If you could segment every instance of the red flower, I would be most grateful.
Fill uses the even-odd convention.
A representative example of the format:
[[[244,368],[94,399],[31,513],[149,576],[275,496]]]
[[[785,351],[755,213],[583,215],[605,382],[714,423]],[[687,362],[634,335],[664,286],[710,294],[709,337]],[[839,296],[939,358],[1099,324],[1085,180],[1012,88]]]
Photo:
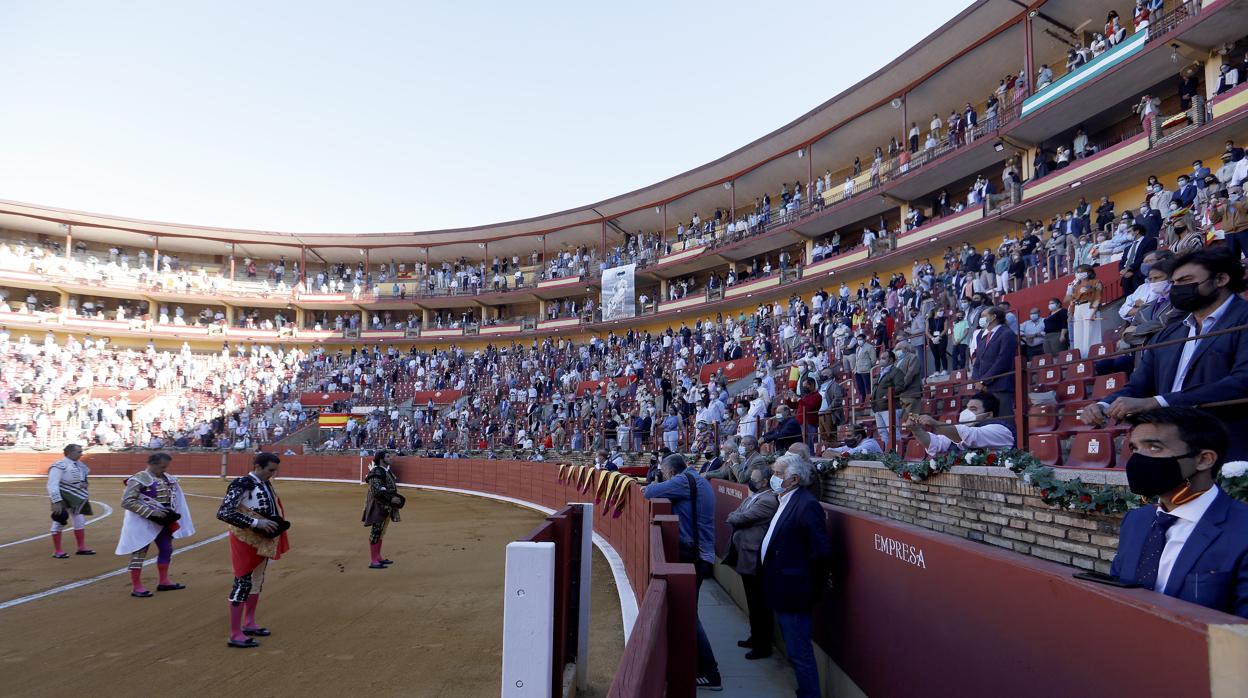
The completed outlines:
[[[1040,492],[1042,498],[1046,498],[1046,500],[1049,496],[1049,491],[1046,489],[1042,489]]]
[[[1086,503],[1090,503],[1092,500],[1092,496],[1085,494],[1079,496],[1080,502]]]
[[[906,471],[902,473],[902,477],[907,480],[912,480],[912,476],[911,476],[910,472]]]
[[[997,456],[994,452],[987,455],[986,464],[991,466],[995,464],[997,460]]]

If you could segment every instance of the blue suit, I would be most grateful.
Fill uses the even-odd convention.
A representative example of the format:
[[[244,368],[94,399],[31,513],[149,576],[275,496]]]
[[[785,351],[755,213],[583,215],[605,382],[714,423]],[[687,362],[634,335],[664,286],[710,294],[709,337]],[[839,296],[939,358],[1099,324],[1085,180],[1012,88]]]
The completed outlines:
[[[1137,354],[1137,366],[1125,387],[1101,401],[1111,404],[1119,397],[1149,398],[1160,395],[1169,405],[1191,407],[1248,397],[1248,336],[1239,331],[1202,340],[1191,359],[1181,392],[1171,391],[1183,348],[1180,344],[1147,349]],[[1227,460],[1248,460],[1248,412],[1242,404],[1228,407],[1207,409],[1227,425],[1231,439]],[[1235,295],[1214,329],[1219,330],[1248,324],[1248,302]],[[1159,343],[1186,337],[1190,329],[1185,323],[1175,322],[1161,330],[1152,341]]]
[[[1174,195],[1172,200],[1176,201],[1184,208],[1191,206],[1195,199],[1197,194],[1197,185],[1189,183],[1178,190]]]
[[[1220,490],[1216,498],[1191,532],[1171,570],[1163,594],[1225,612],[1248,618],[1248,505],[1233,499]],[[1118,550],[1111,567],[1111,573],[1124,581],[1134,583],[1140,555],[1156,513],[1156,506],[1149,505],[1128,512],[1122,522]]]
[[[1015,389],[1013,372],[1015,367],[1015,358],[1018,353],[1018,337],[1007,325],[1001,325],[996,329],[986,345],[977,348],[972,373],[973,379],[978,381],[991,376],[998,376],[985,381],[987,389],[994,393],[1013,393]]]
[[[826,517],[816,497],[803,487],[792,491],[787,502],[778,513],[762,561],[762,586],[767,605],[774,611],[798,682],[798,697],[820,698],[819,678],[811,643],[812,611],[825,586],[831,558],[831,545],[826,526]]]

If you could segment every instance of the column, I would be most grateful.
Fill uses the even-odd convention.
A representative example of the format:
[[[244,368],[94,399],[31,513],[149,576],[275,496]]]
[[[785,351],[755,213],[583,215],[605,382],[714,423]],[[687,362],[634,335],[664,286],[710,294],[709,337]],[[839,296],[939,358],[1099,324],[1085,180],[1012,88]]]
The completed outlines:
[[[65,252],[65,257],[67,260],[71,258],[73,242],[72,237],[72,226],[65,224],[66,235]]]
[[[1023,23],[1025,44],[1024,47],[1024,67],[1028,89],[1024,92],[1024,97],[1029,96],[1034,90],[1034,83],[1035,77],[1034,62],[1033,31],[1031,13],[1030,11],[1024,15]]]
[[[159,267],[158,263],[160,255],[159,252],[159,236],[154,236],[154,252],[152,260],[152,272],[155,273],[159,271]]]

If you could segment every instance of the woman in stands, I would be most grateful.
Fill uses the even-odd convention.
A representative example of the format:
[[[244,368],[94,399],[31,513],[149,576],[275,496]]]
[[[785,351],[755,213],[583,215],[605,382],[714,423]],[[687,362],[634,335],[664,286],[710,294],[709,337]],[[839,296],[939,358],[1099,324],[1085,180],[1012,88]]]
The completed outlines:
[[[1095,276],[1094,268],[1089,265],[1083,265],[1076,268],[1076,279],[1068,286],[1066,302],[1071,318],[1072,337],[1071,348],[1080,350],[1082,356],[1087,356],[1092,345],[1100,341],[1102,332],[1100,311],[1103,291],[1103,285]]]

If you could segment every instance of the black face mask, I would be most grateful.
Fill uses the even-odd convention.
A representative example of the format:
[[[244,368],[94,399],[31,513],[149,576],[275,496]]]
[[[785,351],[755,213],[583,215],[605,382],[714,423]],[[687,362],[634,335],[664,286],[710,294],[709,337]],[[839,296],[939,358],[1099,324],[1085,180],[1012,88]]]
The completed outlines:
[[[1176,308],[1188,312],[1195,312],[1208,306],[1217,300],[1217,292],[1207,295],[1200,292],[1200,287],[1204,282],[1191,283],[1172,285],[1169,295],[1171,304]]]
[[[1131,455],[1125,467],[1130,491],[1143,497],[1153,497],[1173,491],[1182,485],[1187,479],[1183,474],[1179,459],[1193,456],[1198,453],[1194,451],[1177,456],[1165,457],[1153,457],[1138,452]]]

